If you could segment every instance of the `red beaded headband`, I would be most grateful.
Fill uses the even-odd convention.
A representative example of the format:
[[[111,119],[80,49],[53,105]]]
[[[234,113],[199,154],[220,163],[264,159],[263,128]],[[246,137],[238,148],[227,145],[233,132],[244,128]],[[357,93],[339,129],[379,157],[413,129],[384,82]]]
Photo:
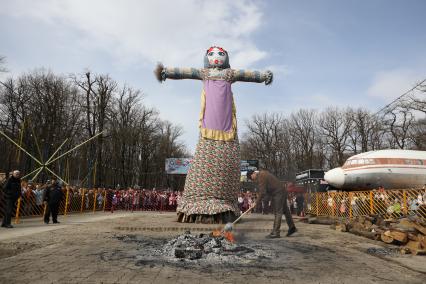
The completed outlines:
[[[210,52],[215,48],[217,48],[221,51],[226,53],[227,55],[227,51],[225,50],[221,47],[215,46],[210,47],[207,51],[206,54]]]

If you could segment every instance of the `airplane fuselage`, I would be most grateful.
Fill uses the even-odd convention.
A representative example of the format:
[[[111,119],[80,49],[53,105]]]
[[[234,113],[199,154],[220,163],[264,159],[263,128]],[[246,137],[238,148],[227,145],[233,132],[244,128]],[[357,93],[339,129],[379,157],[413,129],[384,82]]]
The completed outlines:
[[[342,167],[333,169],[325,173],[324,179],[332,186],[341,189],[371,189],[383,186],[388,189],[411,188],[418,188],[426,184],[426,151],[400,150],[378,150],[359,154],[349,158]]]

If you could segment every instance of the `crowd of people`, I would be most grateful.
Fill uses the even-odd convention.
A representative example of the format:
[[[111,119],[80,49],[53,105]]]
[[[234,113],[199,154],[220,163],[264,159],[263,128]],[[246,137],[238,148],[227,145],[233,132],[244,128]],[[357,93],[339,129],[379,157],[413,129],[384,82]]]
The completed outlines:
[[[11,227],[10,219],[16,212],[17,201],[21,196],[19,212],[19,216],[35,216],[44,215],[44,222],[49,224],[51,215],[53,223],[58,223],[57,215],[64,212],[67,204],[66,212],[74,212],[102,210],[113,212],[117,210],[140,211],[175,211],[182,195],[182,191],[173,191],[169,189],[143,189],[135,188],[117,189],[99,188],[89,189],[65,185],[54,179],[50,180],[43,184],[38,184],[30,182],[21,182],[19,178],[19,172],[15,171],[3,185],[3,190],[0,190],[0,217],[4,217],[2,227]],[[407,195],[405,202],[397,195],[392,195],[381,187],[372,191],[374,210],[394,216],[403,214],[406,210],[409,214],[416,214],[419,210],[426,213],[426,189],[414,195]],[[336,216],[344,216],[348,214],[350,208],[352,215],[356,216],[370,212],[370,196],[363,194],[355,194],[350,197],[346,195],[341,196],[337,193],[328,192],[324,206],[329,214]],[[288,205],[292,214],[303,216],[308,202],[306,194],[289,192],[288,197]],[[254,205],[257,199],[257,192],[241,190],[237,200],[241,214]],[[271,200],[267,196],[253,209],[253,213],[268,214],[273,211]]]
[[[339,216],[344,216],[348,215],[350,209],[353,216],[358,216],[371,213],[371,211],[385,215],[389,217],[397,217],[403,215],[405,211],[410,215],[416,215],[420,210],[424,215],[426,211],[426,187],[423,187],[423,191],[414,191],[410,192],[404,197],[401,192],[386,191],[383,186],[379,186],[378,188],[371,191],[371,196],[363,193],[357,194],[353,194],[350,198],[348,193],[344,194],[341,192],[328,192],[327,195],[326,206],[328,215]]]
[[[11,183],[13,189],[5,183],[2,187],[10,187],[0,191],[0,216],[4,217],[4,227],[11,227],[9,218],[16,213],[17,200],[21,197],[19,211],[19,216],[37,216],[44,215],[44,223],[49,224],[51,215],[53,223],[58,223],[57,214],[65,212],[65,204],[67,212],[74,212],[102,210],[113,212],[117,210],[140,211],[176,211],[177,205],[182,195],[182,191],[173,191],[170,189],[142,189],[134,188],[118,189],[98,188],[90,189],[66,185],[55,179],[49,180],[45,183],[41,184],[30,182],[21,182],[19,178],[14,178],[13,173],[6,183]],[[257,193],[255,192],[241,190],[237,201],[241,213],[253,206],[257,198]],[[289,194],[288,204],[292,213],[300,215],[303,210],[303,194],[295,195]],[[258,206],[253,209],[254,213],[268,214],[272,212],[272,204],[270,199],[266,198]]]
[[[146,189],[135,189],[129,188],[125,190],[106,190],[106,198],[105,210],[109,210],[113,212],[118,209],[123,210],[128,210],[133,211],[137,210],[150,211],[176,211],[177,204],[181,197],[181,192],[168,189],[162,190],[155,189],[150,190]]]
[[[3,227],[13,227],[10,223],[10,218],[15,215],[17,210],[18,200],[20,197],[19,208],[19,216],[35,216],[44,215],[44,223],[49,224],[51,215],[53,223],[60,223],[57,219],[57,214],[65,212],[65,206],[67,212],[74,212],[103,210],[113,212],[116,210],[124,210],[135,211],[139,210],[148,211],[175,211],[179,200],[181,197],[181,192],[175,191],[168,189],[137,189],[133,188],[119,189],[98,188],[90,189],[65,185],[61,182],[53,178],[42,184],[38,184],[31,182],[21,182],[18,170],[15,174],[11,174],[7,181],[2,185],[3,189],[0,192],[0,215],[4,219],[2,223]]]
[[[305,193],[288,193],[288,205],[290,210],[292,214],[296,214],[298,216],[303,216],[305,213]],[[242,191],[238,197],[238,202],[240,213],[244,212],[250,208],[256,202],[257,198],[257,193],[249,191]],[[272,202],[270,196],[266,196],[259,204],[259,205],[254,208],[252,212],[255,213],[266,214],[270,214],[273,210],[272,206]]]

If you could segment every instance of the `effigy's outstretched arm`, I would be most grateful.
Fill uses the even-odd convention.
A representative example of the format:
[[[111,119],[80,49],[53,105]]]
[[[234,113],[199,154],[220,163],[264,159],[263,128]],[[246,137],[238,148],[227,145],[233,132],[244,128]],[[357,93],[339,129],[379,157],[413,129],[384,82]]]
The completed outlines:
[[[268,70],[263,72],[258,71],[240,70],[232,70],[233,72],[233,80],[234,82],[238,81],[249,82],[253,82],[260,83],[265,82],[265,85],[268,85],[272,83],[273,79],[273,74],[272,72]]]
[[[154,71],[156,77],[159,82],[163,82],[167,79],[177,79],[175,80],[183,79],[187,79],[202,80],[202,78],[201,69],[191,68],[177,68],[165,67],[160,63],[159,63]]]

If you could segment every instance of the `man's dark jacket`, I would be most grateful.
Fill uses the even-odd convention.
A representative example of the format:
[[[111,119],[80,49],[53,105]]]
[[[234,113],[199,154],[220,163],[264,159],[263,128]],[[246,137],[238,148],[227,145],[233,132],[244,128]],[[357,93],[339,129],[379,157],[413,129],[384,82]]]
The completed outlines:
[[[280,181],[272,174],[269,172],[265,170],[261,170],[257,175],[256,182],[257,180],[259,192],[258,195],[258,200],[259,202],[263,199],[265,195],[268,195],[274,197],[286,193],[286,189],[284,184]]]
[[[5,198],[8,199],[15,201],[20,197],[21,193],[21,182],[20,178],[16,178],[12,176],[7,180],[7,181],[4,187],[4,190]]]
[[[48,204],[54,204],[58,203],[62,200],[63,194],[61,187],[57,185],[53,185],[46,188],[44,200],[48,202]]]

